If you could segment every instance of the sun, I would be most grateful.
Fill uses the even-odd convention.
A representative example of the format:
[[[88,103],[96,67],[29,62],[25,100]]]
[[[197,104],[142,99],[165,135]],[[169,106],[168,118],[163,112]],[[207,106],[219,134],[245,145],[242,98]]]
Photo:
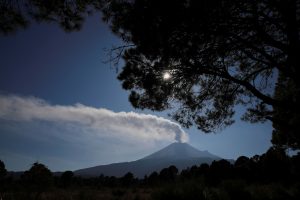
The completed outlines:
[[[166,80],[170,79],[171,78],[171,74],[169,72],[165,72],[163,75],[163,79]]]

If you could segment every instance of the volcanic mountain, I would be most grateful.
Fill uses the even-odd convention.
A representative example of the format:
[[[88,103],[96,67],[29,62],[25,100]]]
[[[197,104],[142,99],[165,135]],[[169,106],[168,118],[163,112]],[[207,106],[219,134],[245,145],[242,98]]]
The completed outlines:
[[[162,169],[171,165],[174,165],[180,170],[184,169],[193,165],[199,165],[203,163],[207,163],[209,164],[213,161],[223,159],[206,151],[201,151],[197,149],[186,143],[173,143],[168,146],[152,154],[141,159],[135,161],[129,162],[116,163],[107,165],[103,165],[82,169],[74,171],[75,175],[80,176],[87,176],[89,177],[98,176],[102,174],[106,176],[113,176],[120,177],[128,172],[132,172],[135,176],[141,178],[145,176],[143,175],[148,175],[155,171],[159,172]]]

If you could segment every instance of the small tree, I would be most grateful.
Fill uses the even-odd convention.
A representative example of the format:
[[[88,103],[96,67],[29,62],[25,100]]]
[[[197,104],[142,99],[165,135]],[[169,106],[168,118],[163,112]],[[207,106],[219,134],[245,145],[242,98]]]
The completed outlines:
[[[61,177],[60,177],[62,185],[64,186],[62,187],[67,187],[71,185],[72,183],[73,178],[74,174],[72,171],[64,171],[66,172],[62,173]]]
[[[171,181],[175,180],[176,176],[178,172],[178,169],[173,165],[167,168],[162,169],[160,172],[159,176],[162,180]]]
[[[4,179],[5,175],[6,177],[7,171],[8,170],[6,170],[4,162],[1,160],[0,161],[0,180]]]
[[[42,191],[50,186],[53,182],[53,177],[51,171],[44,165],[40,163],[36,162],[35,162],[29,170],[24,172],[22,178],[24,181],[26,183],[32,186],[36,189],[40,191]]]
[[[284,149],[280,148],[276,148],[272,147],[266,153],[261,156],[261,161],[260,159],[262,170],[262,172],[265,179],[270,180],[286,180],[290,178],[289,176],[290,170],[290,159],[287,155]]]
[[[2,191],[2,189],[4,185],[4,179],[7,173],[7,170],[6,170],[4,162],[1,160],[0,161],[0,199],[2,199],[1,193]]]
[[[130,172],[129,172],[125,174],[121,179],[122,184],[126,186],[132,185],[134,182],[134,175]]]
[[[147,183],[151,185],[152,185],[156,184],[159,180],[159,174],[155,171],[151,173],[148,178],[148,182]]]

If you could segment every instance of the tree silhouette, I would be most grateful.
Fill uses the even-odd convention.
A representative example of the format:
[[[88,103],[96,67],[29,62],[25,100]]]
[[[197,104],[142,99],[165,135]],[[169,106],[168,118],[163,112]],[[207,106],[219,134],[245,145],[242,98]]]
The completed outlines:
[[[51,171],[44,165],[40,163],[36,162],[35,162],[29,170],[24,172],[22,178],[24,182],[32,186],[38,190],[41,191],[48,188],[53,182],[53,177]]]
[[[234,0],[230,1],[222,0],[108,0],[89,0],[85,1],[69,0],[28,0],[18,1],[0,0],[0,32],[6,34],[28,25],[31,19],[41,22],[55,22],[61,25],[66,31],[79,30],[85,18],[90,12],[101,10],[103,14],[103,18],[110,26],[113,32],[121,38],[127,44],[111,50],[116,53],[117,61],[121,56],[125,61],[125,65],[118,77],[122,83],[124,89],[131,91],[129,99],[133,106],[140,109],[163,110],[175,107],[172,117],[186,127],[195,126],[205,132],[217,131],[233,123],[233,117],[236,105],[243,105],[247,110],[241,119],[255,123],[269,120],[273,122],[274,129],[272,142],[277,146],[284,147],[300,148],[300,138],[297,128],[300,110],[299,100],[300,92],[299,70],[300,56],[299,26],[300,22],[300,0]]]
[[[252,175],[253,167],[253,162],[248,157],[244,156],[241,156],[235,161],[234,166],[234,172],[237,178],[241,178],[247,180],[253,178],[253,173]]]
[[[60,178],[63,185],[63,187],[68,187],[72,184],[73,176],[74,178],[74,173],[71,171],[64,171],[66,172],[62,173]]]
[[[25,28],[29,26],[30,22],[34,20],[38,22],[52,22],[57,23],[66,31],[75,31],[80,30],[85,18],[86,17],[96,10],[99,10],[101,6],[101,1],[97,0],[87,0],[83,1],[73,0],[17,0],[13,1],[9,0],[0,0],[0,33],[7,34],[12,33],[16,31],[21,28]]]
[[[294,180],[300,180],[300,152],[298,152],[298,154],[292,157],[291,160],[292,167],[291,168],[291,172]]]
[[[5,175],[6,177],[7,171],[8,170],[6,170],[4,162],[1,160],[0,161],[0,180],[4,179]]]
[[[173,165],[170,166],[170,167],[162,169],[159,174],[159,178],[162,180],[167,181],[174,181],[178,172],[178,169]]]
[[[213,161],[211,164],[209,169],[209,173],[207,177],[207,179],[208,183],[212,184],[216,184],[220,182],[222,180],[231,177],[232,173],[232,166],[228,160],[222,159],[223,160]]]
[[[147,181],[148,184],[153,185],[157,183],[159,179],[159,174],[155,171],[151,173],[148,178]]]
[[[2,190],[4,189],[5,183],[5,177],[7,173],[7,170],[6,170],[4,162],[1,160],[0,161],[0,199],[2,199]]]
[[[270,148],[266,153],[262,155],[260,160],[261,164],[262,176],[263,176],[268,180],[284,180],[289,179],[290,165],[289,157],[285,153],[284,149],[278,148]]]
[[[167,0],[163,1],[153,0],[127,0],[122,1],[114,0],[107,0],[103,8],[104,18],[111,27],[112,31],[131,46],[122,48],[125,65],[118,77],[122,82],[124,89],[132,91],[129,98],[134,107],[142,109],[163,110],[170,108],[175,104],[180,106],[171,116],[187,128],[194,124],[205,133],[217,130],[233,123],[234,105],[243,105],[248,109],[242,119],[252,122],[263,122],[270,119],[274,124],[280,124],[290,127],[284,132],[295,132],[294,128],[275,114],[274,107],[284,109],[289,117],[299,116],[299,79],[296,74],[299,74],[300,44],[299,39],[300,5],[299,0],[289,0],[285,1],[275,0],[235,0],[231,1],[221,0]],[[292,84],[294,88],[289,98],[278,98],[274,96],[274,89],[276,81],[279,85],[283,78],[277,78],[278,73],[290,82],[286,87]],[[167,79],[163,78],[165,73],[169,74]],[[288,137],[296,134],[285,133]],[[299,143],[293,144],[295,147],[299,148]]]
[[[134,179],[134,175],[130,172],[129,172],[125,174],[121,179],[122,184],[126,186],[129,186],[133,184],[135,180]]]
[[[287,148],[298,149],[300,145],[300,136],[298,133],[298,127],[300,123],[300,115],[297,108],[294,109],[298,112],[292,112],[288,109],[282,108],[283,107],[274,106],[274,112],[273,116],[279,123],[273,123],[273,127],[274,129],[272,135],[272,142],[275,146],[280,147]],[[278,78],[279,80],[276,85],[274,97],[280,100],[284,100],[293,99],[295,95],[299,95],[297,90],[299,89],[292,80],[286,77],[280,73]],[[295,97],[298,98],[300,97]]]

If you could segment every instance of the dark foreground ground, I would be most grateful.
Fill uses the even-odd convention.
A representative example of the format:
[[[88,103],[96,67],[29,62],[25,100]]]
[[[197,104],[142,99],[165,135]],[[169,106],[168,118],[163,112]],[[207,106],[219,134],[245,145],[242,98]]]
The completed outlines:
[[[299,191],[300,183],[289,185],[279,183],[257,184],[249,184],[242,180],[226,180],[222,181],[216,186],[208,186],[201,183],[201,181],[191,180],[185,182],[162,184],[156,186],[114,187],[103,187],[99,188],[93,187],[72,187],[67,189],[53,188],[41,192],[37,191],[33,191],[15,190],[2,193],[2,200],[22,199],[61,200],[98,200],[112,200],[116,199],[129,200],[145,200],[156,199],[160,200],[171,199],[192,199],[205,199],[214,200],[239,199],[243,200],[252,199],[266,200],[271,199],[285,200],[292,199],[299,199],[300,195]]]

